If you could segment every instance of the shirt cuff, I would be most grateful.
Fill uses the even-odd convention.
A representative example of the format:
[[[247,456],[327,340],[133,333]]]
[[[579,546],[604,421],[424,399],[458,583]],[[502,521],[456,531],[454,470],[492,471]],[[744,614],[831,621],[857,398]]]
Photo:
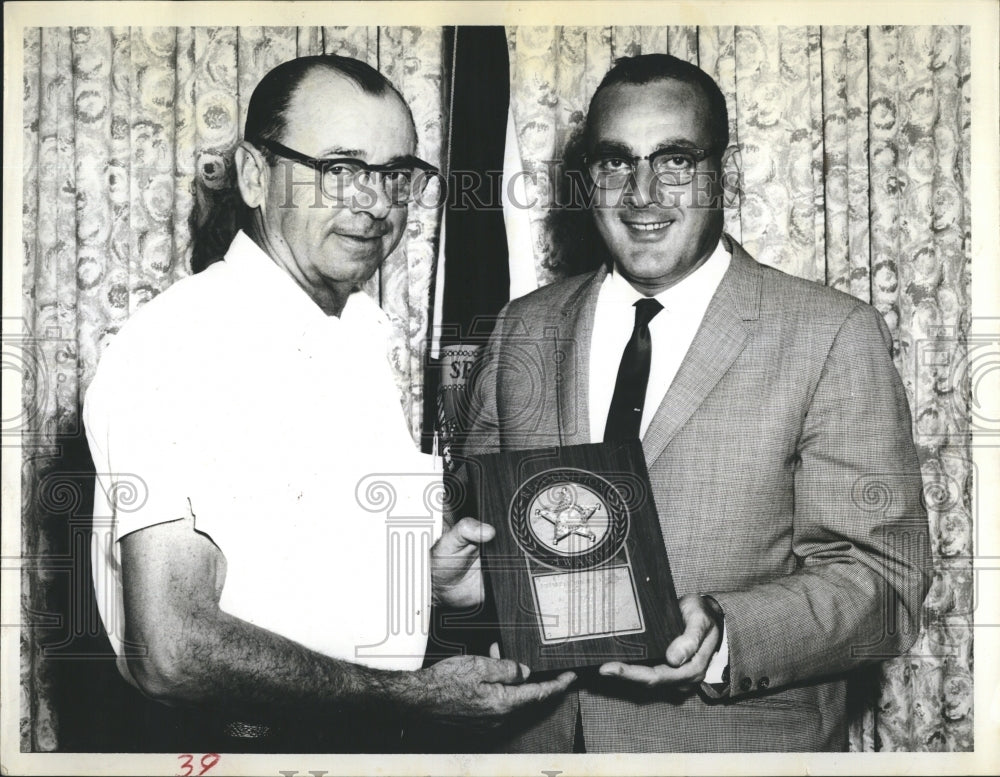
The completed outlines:
[[[727,633],[727,628],[724,623],[718,649],[710,661],[705,674],[704,682],[711,684],[720,684],[725,682],[724,674],[729,662],[729,657]]]

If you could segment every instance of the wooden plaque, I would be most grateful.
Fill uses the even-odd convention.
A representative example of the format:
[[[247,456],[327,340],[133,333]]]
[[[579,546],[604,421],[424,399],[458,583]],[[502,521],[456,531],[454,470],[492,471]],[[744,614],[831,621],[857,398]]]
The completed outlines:
[[[667,644],[684,629],[641,447],[638,440],[511,452],[471,457],[467,467],[471,501],[467,512],[496,527],[496,537],[481,548],[487,593],[492,599],[499,625],[502,655],[528,665],[534,672],[593,667],[609,661],[662,664]]]

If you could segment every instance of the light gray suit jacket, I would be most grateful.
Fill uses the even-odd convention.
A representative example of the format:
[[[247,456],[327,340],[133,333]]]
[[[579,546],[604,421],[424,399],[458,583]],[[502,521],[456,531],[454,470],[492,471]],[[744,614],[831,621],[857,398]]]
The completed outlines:
[[[617,682],[591,681],[556,704],[512,721],[501,749],[552,752],[570,749],[576,717],[580,714],[587,751],[613,752],[843,750],[847,745],[846,682],[849,670],[905,651],[915,641],[930,568],[927,524],[906,396],[890,355],[891,337],[878,311],[852,297],[758,264],[733,239],[724,237],[733,258],[678,372],[642,441],[677,593],[711,593],[724,608],[729,641],[729,687],[720,693],[704,685],[699,693],[650,692]],[[511,303],[503,310],[473,388],[474,421],[465,454],[588,442],[588,355],[596,300],[606,269],[551,284]]]

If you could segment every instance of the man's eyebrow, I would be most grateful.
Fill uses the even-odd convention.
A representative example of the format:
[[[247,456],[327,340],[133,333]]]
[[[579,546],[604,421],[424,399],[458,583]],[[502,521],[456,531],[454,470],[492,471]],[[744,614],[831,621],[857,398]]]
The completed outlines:
[[[415,162],[420,161],[418,157],[412,154],[405,154],[392,157],[381,165],[386,166],[400,166],[413,165]]]
[[[631,147],[624,143],[616,141],[604,140],[596,142],[594,150],[596,154],[617,154],[632,157],[632,151]]]
[[[657,144],[653,152],[668,149],[691,149],[700,148],[701,146],[688,138],[680,137],[669,138]]]
[[[350,149],[339,147],[334,147],[325,150],[318,158],[323,159],[342,157],[349,157],[366,161],[367,153],[362,149]],[[402,166],[411,165],[419,159],[413,154],[396,155],[378,166]]]
[[[351,149],[339,147],[331,147],[318,154],[317,158],[349,157],[358,158],[364,158],[366,152],[361,149]]]
[[[603,155],[616,154],[629,157],[633,155],[632,147],[623,142],[608,140],[602,140],[595,144],[595,153]],[[686,137],[669,137],[656,144],[652,151],[653,153],[663,150],[677,150],[701,148],[697,143]]]

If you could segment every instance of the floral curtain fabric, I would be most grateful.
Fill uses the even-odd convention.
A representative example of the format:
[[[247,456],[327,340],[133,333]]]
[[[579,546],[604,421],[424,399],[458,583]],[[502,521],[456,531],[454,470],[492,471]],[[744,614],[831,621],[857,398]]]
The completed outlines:
[[[728,202],[727,229],[759,260],[869,300],[886,316],[911,406],[922,465],[936,567],[923,630],[911,654],[884,664],[872,696],[861,698],[851,746],[857,750],[970,750],[972,746],[972,466],[968,446],[970,386],[954,372],[964,362],[970,312],[969,99],[970,47],[968,27],[508,27],[514,114],[529,196],[540,201],[530,212],[538,282],[553,281],[573,267],[545,210],[550,162],[558,160],[586,113],[588,99],[616,56],[665,51],[695,62],[719,80],[729,104],[732,141],[740,146],[741,185]],[[421,157],[440,165],[446,140],[447,33],[440,28],[391,27],[48,28],[29,30],[24,39],[24,331],[30,342],[24,386],[23,552],[25,559],[53,557],[57,524],[68,514],[67,498],[85,505],[86,494],[57,492],[47,486],[66,440],[80,439],[79,407],[102,350],[132,313],[172,283],[222,254],[234,228],[231,156],[252,89],[266,70],[293,56],[324,52],[346,54],[373,63],[399,87],[414,111]],[[415,436],[420,430],[430,284],[438,251],[439,210],[412,208],[405,239],[368,288],[394,322],[393,364]],[[22,748],[45,752],[61,746],[57,680],[38,631],[22,629]],[[46,625],[55,573],[24,566],[24,623]]]

